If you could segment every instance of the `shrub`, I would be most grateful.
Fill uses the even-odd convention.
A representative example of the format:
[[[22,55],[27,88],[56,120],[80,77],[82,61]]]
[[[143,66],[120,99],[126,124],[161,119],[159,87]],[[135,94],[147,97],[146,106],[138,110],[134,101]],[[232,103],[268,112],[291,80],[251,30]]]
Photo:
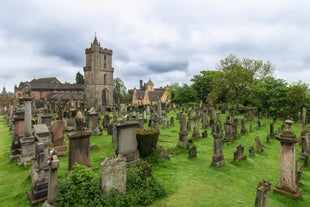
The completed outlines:
[[[63,207],[70,206],[103,206],[116,207],[139,206],[143,206],[151,204],[157,199],[167,194],[166,193],[164,187],[157,179],[152,176],[152,166],[146,162],[141,162],[141,164],[137,166],[127,168],[127,178],[126,187],[127,189],[125,194],[121,193],[116,190],[112,191],[107,195],[101,188],[100,180],[91,170],[84,166],[79,165],[75,165],[73,169],[65,180],[59,183],[57,197],[55,206],[59,206]]]
[[[156,147],[158,139],[159,134],[159,130],[149,128],[147,129],[137,129],[136,132],[138,134],[136,134],[138,145],[139,152],[141,157],[145,157],[149,156]]]
[[[93,172],[86,167],[79,165],[75,165],[73,169],[70,173],[67,178],[58,184],[58,190],[56,202],[56,206],[60,206],[64,207],[69,206],[100,206],[103,201],[103,192],[101,188],[100,180],[95,176]]]

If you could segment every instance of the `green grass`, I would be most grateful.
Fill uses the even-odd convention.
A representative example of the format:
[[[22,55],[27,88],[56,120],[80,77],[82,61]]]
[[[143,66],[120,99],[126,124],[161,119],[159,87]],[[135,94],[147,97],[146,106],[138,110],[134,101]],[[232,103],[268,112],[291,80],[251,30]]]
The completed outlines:
[[[193,143],[197,146],[197,158],[188,158],[188,151],[178,147],[176,147],[178,136],[179,127],[178,120],[175,120],[175,126],[164,130],[161,125],[158,146],[163,146],[173,152],[170,160],[161,161],[157,164],[153,165],[153,174],[164,183],[168,196],[157,201],[151,205],[152,207],[209,206],[214,206],[233,207],[240,206],[245,207],[254,206],[257,185],[264,179],[268,180],[271,184],[271,190],[269,194],[268,205],[272,207],[310,206],[310,178],[309,167],[305,168],[301,177],[300,186],[303,191],[301,200],[297,201],[280,194],[274,193],[273,190],[279,179],[280,173],[280,144],[276,139],[272,139],[268,145],[266,142],[266,137],[269,132],[269,124],[270,120],[263,119],[264,126],[259,129],[255,128],[255,120],[245,123],[248,129],[251,122],[253,126],[253,132],[249,132],[236,140],[230,145],[223,144],[223,151],[226,164],[222,167],[212,167],[210,163],[212,159],[213,151],[213,139],[210,128],[208,128],[208,138],[201,138]],[[26,193],[31,189],[31,181],[29,173],[29,167],[18,166],[15,161],[9,161],[9,153],[11,142],[11,137],[8,132],[4,117],[1,117],[0,128],[0,200],[1,206],[30,206]],[[105,130],[103,136],[91,136],[91,144],[96,144],[97,146],[91,148],[91,165],[93,170],[99,174],[100,164],[106,155],[110,155],[114,153],[114,145],[111,141],[111,138]],[[245,148],[246,160],[235,163],[233,161],[233,153],[236,147],[240,142]],[[68,155],[60,158],[59,180],[63,178],[67,172],[68,164]],[[259,136],[261,141],[265,148],[265,152],[262,155],[257,153],[254,137]],[[301,124],[294,124],[292,129],[298,137],[301,129]],[[296,155],[299,165],[303,162],[299,159],[300,149],[301,145],[296,144]],[[249,156],[248,150],[250,145],[255,147],[255,156]],[[281,122],[277,120],[275,129],[280,126]],[[192,131],[191,130],[188,136],[191,137]],[[173,115],[172,111],[169,116]]]

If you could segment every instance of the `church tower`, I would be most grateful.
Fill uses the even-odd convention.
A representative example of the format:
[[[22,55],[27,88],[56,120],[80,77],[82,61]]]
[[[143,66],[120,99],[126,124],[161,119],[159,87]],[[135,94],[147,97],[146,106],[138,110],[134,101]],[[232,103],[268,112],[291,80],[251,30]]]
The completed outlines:
[[[85,50],[86,58],[86,65],[84,68],[84,79],[86,106],[88,109],[94,107],[96,111],[102,111],[102,109],[107,107],[111,107],[113,103],[113,77],[114,69],[112,66],[112,50],[105,48],[103,49],[98,41],[96,35],[90,47]]]

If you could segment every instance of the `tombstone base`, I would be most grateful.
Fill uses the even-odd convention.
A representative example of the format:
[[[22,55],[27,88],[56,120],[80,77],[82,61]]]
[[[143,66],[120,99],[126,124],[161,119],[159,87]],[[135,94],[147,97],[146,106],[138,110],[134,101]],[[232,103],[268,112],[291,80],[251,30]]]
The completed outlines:
[[[32,205],[35,205],[46,200],[47,199],[48,187],[48,180],[46,179],[42,179],[44,180],[39,180],[35,182],[35,184],[32,188],[28,193],[29,198]]]
[[[274,189],[274,193],[275,192],[289,196],[295,199],[300,200],[301,198],[302,193],[302,189],[300,188],[296,185],[296,189],[293,191],[287,189],[282,187],[280,184],[277,184]]]
[[[225,163],[223,155],[219,156],[213,156],[212,158],[211,165],[215,167],[220,167],[225,165]]]
[[[66,145],[62,145],[62,146],[51,147],[57,152],[57,156],[60,157],[64,156],[67,152],[67,146]]]
[[[220,167],[225,165],[225,161],[223,159],[222,161],[214,162],[212,160],[211,165],[215,167]]]
[[[188,147],[188,142],[187,141],[185,142],[179,141],[178,144],[178,146],[183,147],[181,148],[187,149]]]
[[[244,160],[248,159],[246,158],[248,157],[244,155],[244,156],[241,157],[233,161],[234,162],[238,162]]]

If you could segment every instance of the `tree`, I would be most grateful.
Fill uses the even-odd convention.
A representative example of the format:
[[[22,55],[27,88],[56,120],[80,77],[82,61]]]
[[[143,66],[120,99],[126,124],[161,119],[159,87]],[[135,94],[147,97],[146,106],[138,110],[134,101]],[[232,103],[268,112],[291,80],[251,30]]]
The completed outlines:
[[[262,79],[273,74],[274,66],[268,61],[264,64],[262,60],[256,60],[247,58],[241,59],[234,55],[231,54],[225,58],[221,60],[217,67],[218,70],[224,72],[224,79],[222,84],[225,84],[227,90],[226,97],[227,100],[232,103],[239,103],[244,104],[247,100],[249,94],[249,90],[254,80],[258,79]]]
[[[300,81],[298,82],[293,84],[288,87],[288,91],[287,96],[288,102],[290,106],[290,113],[294,115],[298,115],[297,114],[300,110],[301,112],[303,107],[307,107],[306,106],[309,101],[307,94],[309,93],[309,85]]]
[[[251,86],[250,91],[249,100],[251,105],[258,107],[261,111],[276,113],[276,112],[287,108],[287,99],[288,85],[286,81],[282,79],[277,79],[273,77],[266,77],[261,80],[256,80],[254,84]]]
[[[172,86],[172,101],[176,103],[182,103],[197,102],[199,101],[198,94],[192,87],[187,84],[183,84],[183,86],[182,87],[178,86],[180,85]]]
[[[191,80],[194,83],[191,85],[193,89],[197,90],[196,91],[199,95],[200,100],[202,100],[205,104],[209,98],[214,101],[222,96],[220,94],[222,90],[217,90],[220,89],[222,85],[217,83],[221,82],[221,77],[223,77],[223,72],[219,71],[213,71],[209,70],[207,71],[200,71],[200,74],[196,75],[195,74]]]
[[[123,81],[119,78],[116,78],[113,80],[114,82],[113,94],[115,103],[118,103],[118,100],[124,98],[125,96],[126,98],[128,94],[127,92],[127,88],[125,86]]]
[[[76,84],[84,84],[84,77],[83,76],[79,71],[76,75]]]

